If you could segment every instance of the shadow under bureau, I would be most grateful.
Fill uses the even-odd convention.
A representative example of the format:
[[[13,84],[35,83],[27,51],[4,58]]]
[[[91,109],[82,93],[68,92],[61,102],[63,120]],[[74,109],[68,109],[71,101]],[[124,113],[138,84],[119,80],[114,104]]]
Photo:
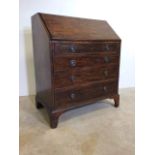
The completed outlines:
[[[36,97],[36,107],[39,108],[45,107],[49,115],[51,128],[56,128],[58,123],[58,119],[61,114],[66,111],[75,108],[96,102],[96,101],[109,98],[114,99],[114,106],[119,107],[119,96],[118,92],[119,76],[120,52],[120,46],[121,40],[106,21],[89,19],[68,17],[41,13],[36,13],[32,18],[33,45],[34,51],[35,72],[36,80],[36,88],[37,92]]]

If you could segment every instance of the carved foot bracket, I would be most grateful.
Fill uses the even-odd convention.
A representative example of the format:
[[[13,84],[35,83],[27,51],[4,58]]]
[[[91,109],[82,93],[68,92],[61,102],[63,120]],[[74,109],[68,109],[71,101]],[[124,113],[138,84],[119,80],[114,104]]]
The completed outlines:
[[[119,107],[119,95],[115,95],[113,98],[115,103],[114,104],[115,107]]]
[[[50,124],[51,128],[57,128],[58,122],[60,115],[64,112],[51,112],[50,115]]]
[[[43,106],[40,101],[39,101],[37,97],[35,99],[35,104],[37,109],[39,109],[43,108]]]

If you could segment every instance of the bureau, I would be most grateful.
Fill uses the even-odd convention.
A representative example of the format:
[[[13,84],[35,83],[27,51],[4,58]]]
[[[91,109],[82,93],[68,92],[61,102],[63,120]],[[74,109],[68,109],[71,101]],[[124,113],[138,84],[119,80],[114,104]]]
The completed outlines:
[[[34,60],[35,67],[36,87],[36,105],[37,109],[45,107],[49,115],[51,128],[56,128],[58,123],[58,119],[61,114],[69,110],[90,104],[95,103],[96,101],[110,98],[114,100],[114,107],[119,107],[119,96],[118,92],[119,78],[120,49],[121,40],[106,21],[90,19],[78,18],[40,13],[38,13],[32,16],[32,32],[33,38]]]

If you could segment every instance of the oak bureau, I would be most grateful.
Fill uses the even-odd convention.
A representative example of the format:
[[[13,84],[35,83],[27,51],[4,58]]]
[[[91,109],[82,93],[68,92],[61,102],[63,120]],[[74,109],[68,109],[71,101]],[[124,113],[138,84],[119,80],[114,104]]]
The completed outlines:
[[[37,92],[36,97],[36,107],[39,108],[45,107],[49,115],[51,128],[56,128],[58,123],[58,118],[63,112],[89,104],[94,103],[99,100],[108,99],[114,99],[114,106],[119,107],[119,96],[118,92],[119,78],[120,49],[121,40],[106,21],[90,19],[78,18],[40,13],[36,13],[32,18],[33,47],[34,51],[35,74],[36,80],[36,88]]]

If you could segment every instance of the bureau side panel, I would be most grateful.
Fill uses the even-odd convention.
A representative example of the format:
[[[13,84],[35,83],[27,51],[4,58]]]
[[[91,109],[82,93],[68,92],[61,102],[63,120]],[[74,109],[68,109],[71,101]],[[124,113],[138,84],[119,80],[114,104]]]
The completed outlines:
[[[120,68],[121,54],[121,41],[120,39],[119,45],[117,50],[119,51],[117,51],[119,56],[118,59],[118,63],[119,61],[118,66],[118,75],[116,76],[118,76],[117,80],[118,78],[117,85],[117,94],[119,94],[119,87],[120,73]]]
[[[40,101],[41,99],[42,104],[43,104],[49,107],[52,107],[53,92],[52,87],[52,83],[51,68],[52,64],[51,59],[52,61],[51,55],[50,42],[47,30],[43,23],[39,14],[35,14],[37,15],[32,16],[32,26],[33,44],[34,57],[35,69],[36,85],[37,95],[37,99],[38,97]]]

